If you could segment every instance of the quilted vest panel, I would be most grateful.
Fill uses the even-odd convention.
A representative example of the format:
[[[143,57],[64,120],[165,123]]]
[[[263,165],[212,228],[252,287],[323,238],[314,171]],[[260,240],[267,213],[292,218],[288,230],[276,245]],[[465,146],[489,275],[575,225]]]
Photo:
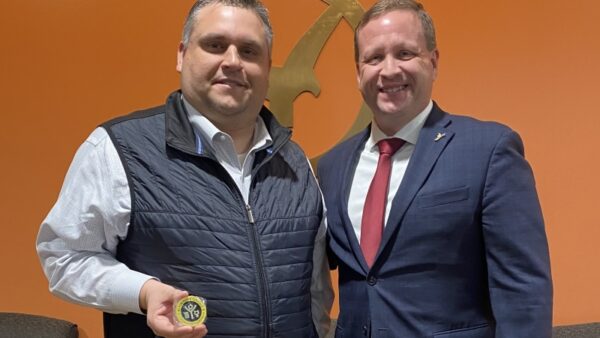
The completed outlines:
[[[165,142],[165,116],[182,107],[169,105],[141,112],[105,124],[123,162],[130,185],[132,201],[132,215],[127,238],[119,244],[117,258],[133,269],[156,277],[163,282],[207,299],[208,317],[206,322],[209,337],[311,337],[315,335],[310,309],[311,303],[310,292],[313,246],[322,211],[320,195],[304,154],[292,141],[279,142],[280,147],[261,151],[256,157],[249,202],[253,220],[235,184],[222,166],[208,153],[197,155],[175,148]],[[105,319],[105,334],[109,337],[155,337],[146,326],[145,317],[137,315],[107,315]]]

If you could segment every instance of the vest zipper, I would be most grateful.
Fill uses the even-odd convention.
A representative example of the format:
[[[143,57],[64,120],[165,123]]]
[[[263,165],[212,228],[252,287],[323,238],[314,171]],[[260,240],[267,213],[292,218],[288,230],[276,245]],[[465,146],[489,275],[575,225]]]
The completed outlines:
[[[261,299],[261,305],[263,316],[264,338],[271,338],[272,325],[270,321],[272,316],[269,304],[270,297],[268,287],[267,279],[264,270],[264,266],[261,251],[258,230],[255,225],[255,220],[250,204],[245,202],[241,192],[229,174],[218,161],[214,158],[205,155],[201,157],[207,158],[215,162],[220,169],[222,170],[224,179],[229,182],[229,186],[233,187],[235,197],[245,207],[248,223],[250,224],[251,238],[251,243],[256,264],[257,271],[259,278],[257,285]],[[247,200],[251,200],[251,189]]]
[[[252,244],[260,282],[258,285],[262,300],[261,304],[264,315],[263,324],[265,334],[264,337],[269,338],[271,337],[271,326],[270,322],[271,314],[270,307],[268,304],[270,298],[268,293],[267,280],[264,271],[263,261],[261,255],[260,243],[257,229],[255,225],[255,219],[251,208],[249,204],[245,204],[248,221],[251,227],[252,237]]]
[[[246,209],[249,223],[253,225],[255,224],[254,218],[251,207],[247,204],[246,205]]]

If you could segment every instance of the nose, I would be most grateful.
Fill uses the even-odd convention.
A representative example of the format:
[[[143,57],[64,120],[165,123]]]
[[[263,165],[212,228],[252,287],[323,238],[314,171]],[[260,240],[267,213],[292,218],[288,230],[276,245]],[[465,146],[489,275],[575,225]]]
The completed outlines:
[[[401,73],[402,71],[401,67],[400,66],[399,60],[391,56],[386,56],[384,60],[382,61],[381,66],[381,73],[380,71],[381,76],[386,77],[393,77]]]
[[[241,57],[240,57],[238,49],[234,45],[230,45],[226,51],[223,56],[223,61],[222,63],[224,68],[233,69],[237,69],[241,68]]]

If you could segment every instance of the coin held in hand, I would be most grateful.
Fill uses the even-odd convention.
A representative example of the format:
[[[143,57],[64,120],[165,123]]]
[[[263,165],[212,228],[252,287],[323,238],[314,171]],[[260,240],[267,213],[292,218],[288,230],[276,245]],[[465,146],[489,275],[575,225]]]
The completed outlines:
[[[207,315],[206,300],[200,297],[194,296],[189,296],[184,298],[183,298],[177,302],[174,308],[175,320],[182,325],[191,326],[195,326],[204,323]]]

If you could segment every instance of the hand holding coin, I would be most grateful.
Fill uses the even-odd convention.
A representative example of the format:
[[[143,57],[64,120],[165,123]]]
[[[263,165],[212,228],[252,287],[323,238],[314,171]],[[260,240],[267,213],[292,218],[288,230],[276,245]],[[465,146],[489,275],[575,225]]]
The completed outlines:
[[[206,319],[207,314],[206,303],[205,299],[195,296],[190,295],[179,300],[174,306],[174,313],[175,321],[181,325],[190,326],[195,326],[204,323]]]

